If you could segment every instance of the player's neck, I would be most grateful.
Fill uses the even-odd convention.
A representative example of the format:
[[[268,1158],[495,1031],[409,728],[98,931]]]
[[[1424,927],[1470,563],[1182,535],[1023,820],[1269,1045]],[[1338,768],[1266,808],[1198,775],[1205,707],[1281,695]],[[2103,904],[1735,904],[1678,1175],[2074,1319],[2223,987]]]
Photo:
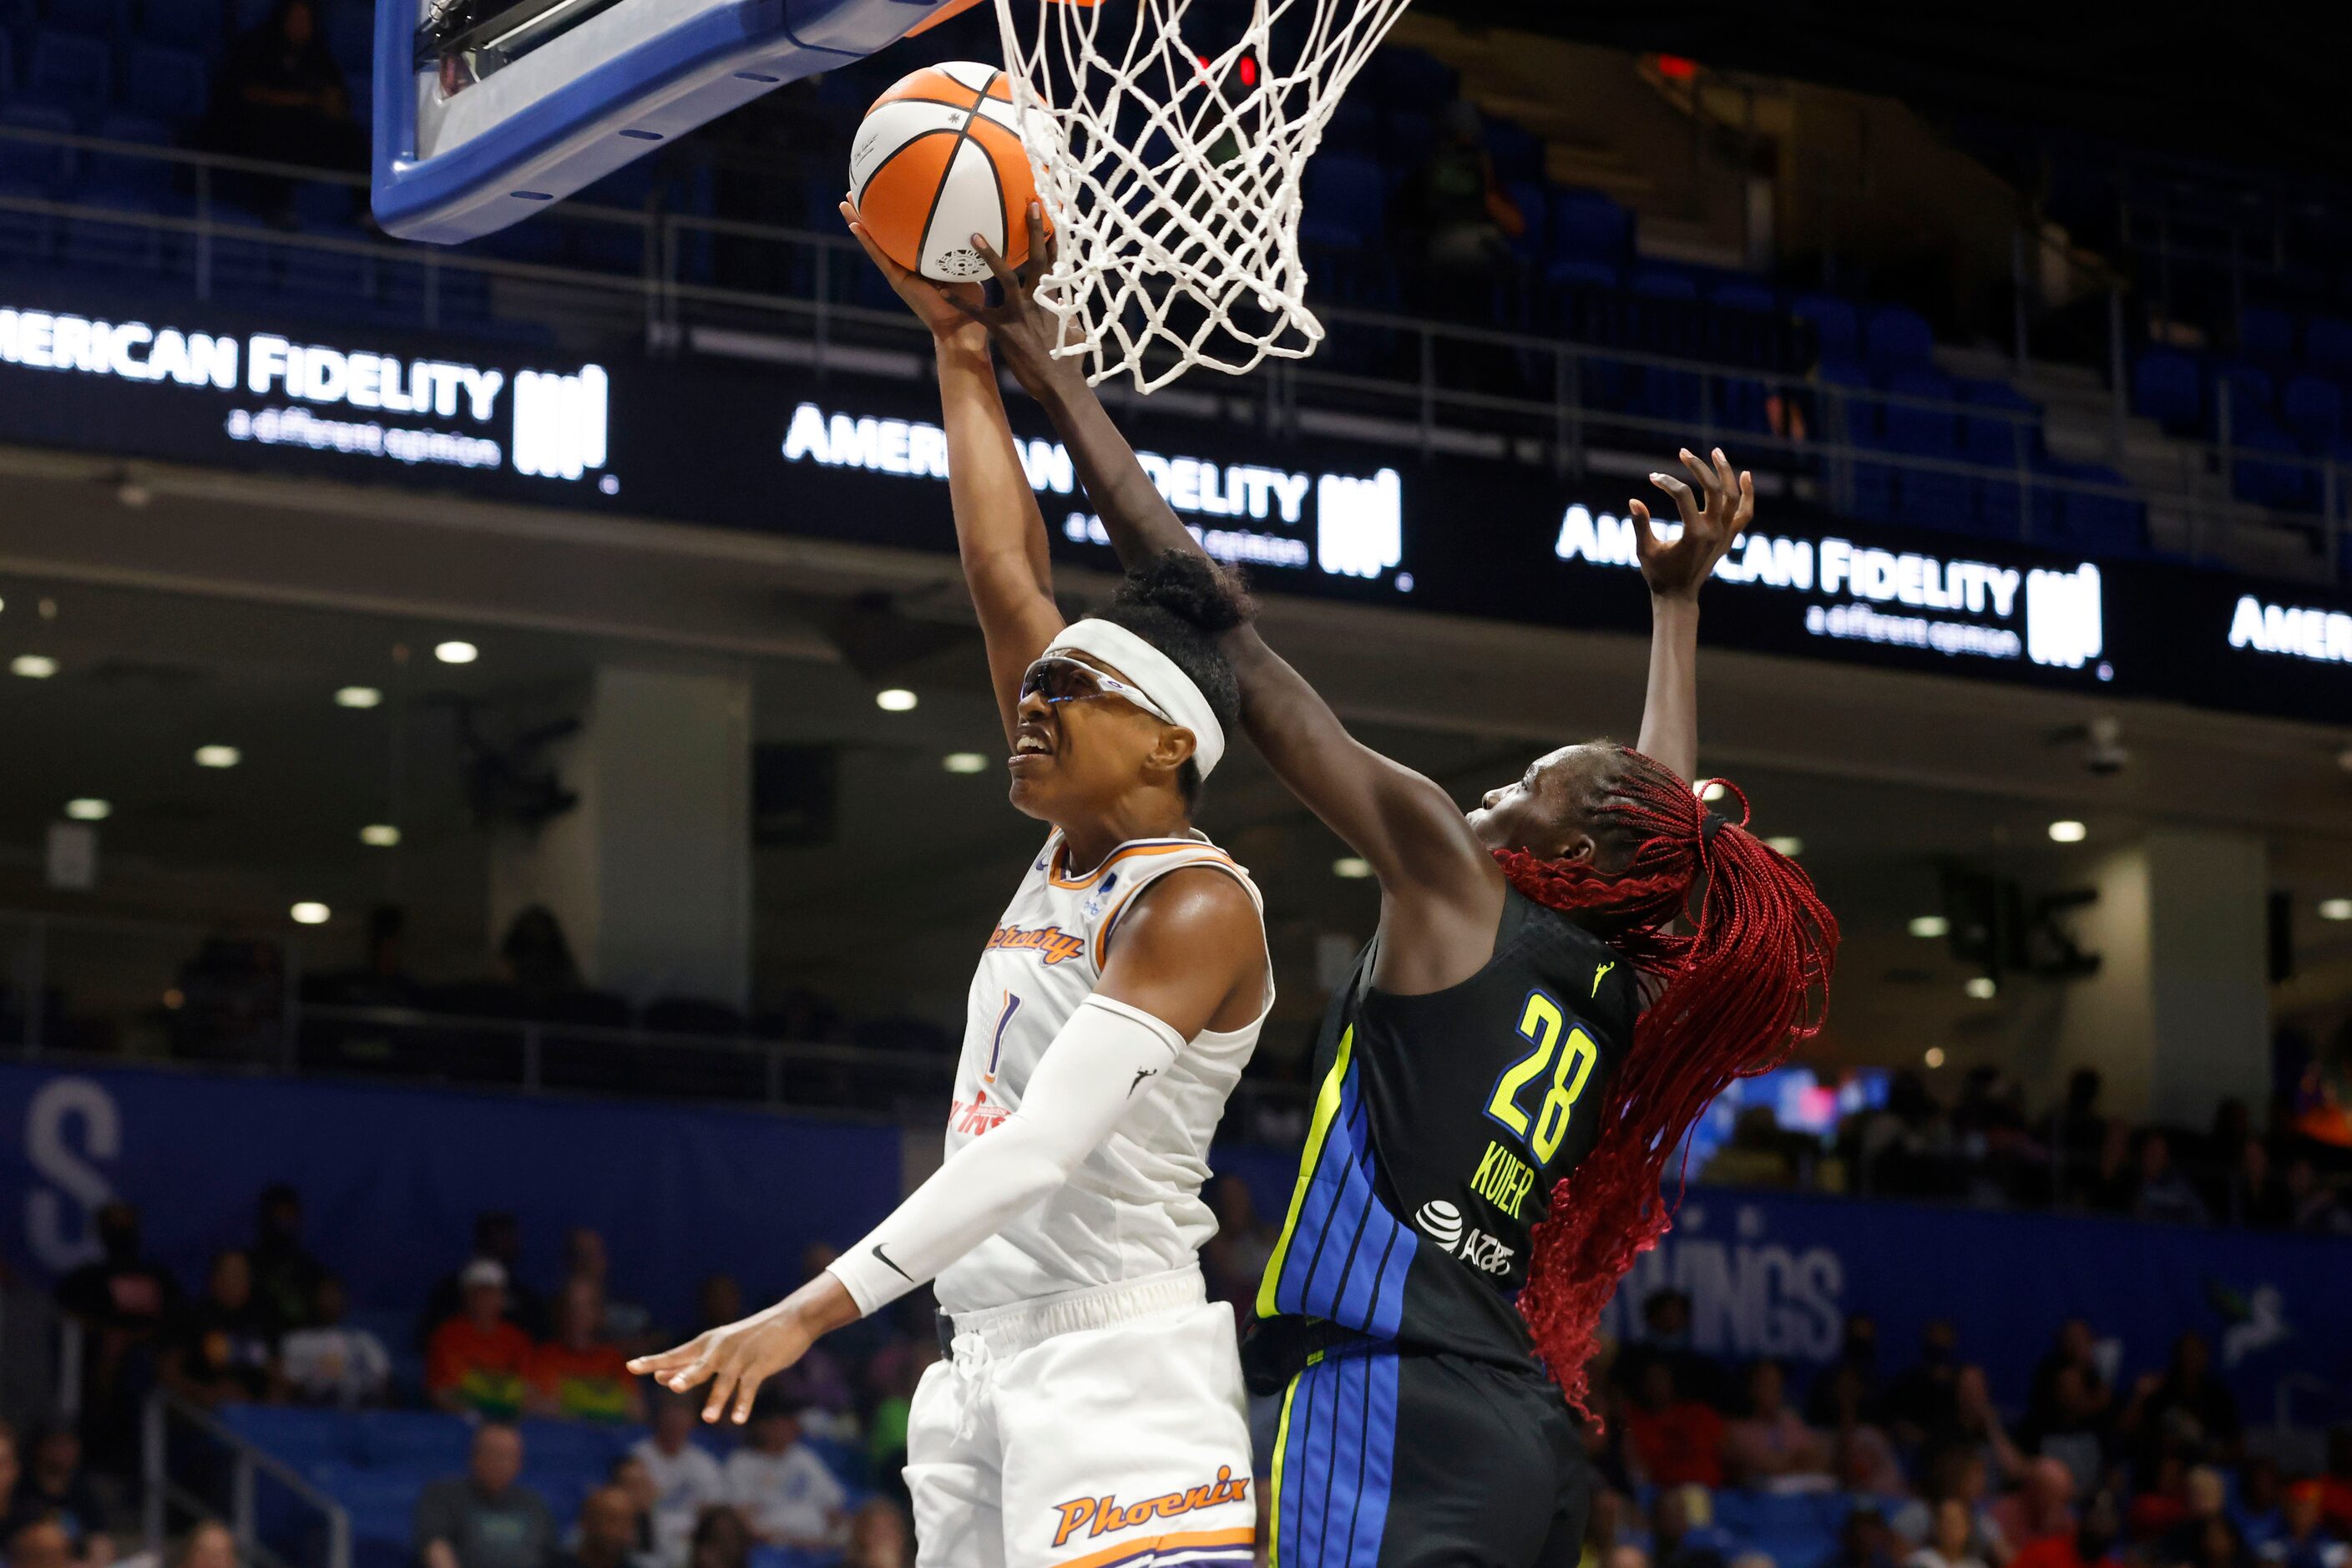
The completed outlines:
[[[1123,844],[1136,840],[1189,837],[1194,830],[1181,802],[1157,792],[1148,797],[1122,799],[1113,810],[1087,819],[1058,824],[1065,837],[1065,865],[1070,875],[1084,876],[1097,867]]]

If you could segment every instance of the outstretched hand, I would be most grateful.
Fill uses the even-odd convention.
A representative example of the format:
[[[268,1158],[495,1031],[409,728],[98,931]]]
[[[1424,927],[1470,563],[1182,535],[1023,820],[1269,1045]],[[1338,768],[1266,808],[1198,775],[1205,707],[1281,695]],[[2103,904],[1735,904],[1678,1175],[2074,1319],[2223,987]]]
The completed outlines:
[[[889,258],[859,219],[855,206],[845,198],[837,205],[850,230],[898,294],[938,340],[979,349],[985,344],[985,327],[968,310],[981,301],[983,292],[979,285],[968,283],[937,283],[903,268]]]
[[[1697,489],[1669,474],[1654,473],[1651,481],[1675,500],[1683,525],[1680,536],[1672,542],[1659,538],[1653,530],[1649,508],[1639,499],[1629,501],[1635,521],[1635,542],[1640,568],[1654,597],[1696,601],[1700,588],[1753,518],[1754,500],[1752,475],[1745,469],[1735,474],[1719,447],[1712,452],[1712,467],[1685,448],[1679,452],[1680,461],[1697,481]]]
[[[1041,202],[1033,197],[1026,206],[1027,252],[1023,265],[1016,268],[978,234],[971,241],[990,268],[996,289],[978,306],[961,304],[966,314],[984,326],[1006,367],[1033,398],[1040,397],[1051,379],[1084,375],[1079,359],[1055,357],[1051,350],[1059,340],[1061,321],[1035,300],[1038,284],[1051,268],[1057,254],[1058,236],[1048,229]]]
[[[805,1354],[816,1337],[813,1328],[788,1300],[734,1323],[709,1330],[672,1350],[632,1359],[627,1365],[632,1373],[650,1375],[672,1392],[686,1392],[708,1383],[710,1388],[701,1415],[711,1424],[726,1418],[740,1426],[749,1419],[758,1389],[765,1379],[788,1368]]]

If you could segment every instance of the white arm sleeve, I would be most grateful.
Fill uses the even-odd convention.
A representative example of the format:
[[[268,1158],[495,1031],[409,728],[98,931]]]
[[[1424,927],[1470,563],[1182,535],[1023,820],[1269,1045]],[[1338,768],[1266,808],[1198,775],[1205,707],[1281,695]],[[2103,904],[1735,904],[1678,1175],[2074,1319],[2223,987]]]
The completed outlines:
[[[1078,1007],[1039,1058],[1017,1110],[992,1130],[958,1151],[882,1224],[829,1266],[862,1311],[867,1315],[932,1278],[1064,1184],[1081,1161],[1114,1129],[1146,1080],[1172,1063],[1184,1040],[1171,1026],[1139,1008],[1095,994]]]

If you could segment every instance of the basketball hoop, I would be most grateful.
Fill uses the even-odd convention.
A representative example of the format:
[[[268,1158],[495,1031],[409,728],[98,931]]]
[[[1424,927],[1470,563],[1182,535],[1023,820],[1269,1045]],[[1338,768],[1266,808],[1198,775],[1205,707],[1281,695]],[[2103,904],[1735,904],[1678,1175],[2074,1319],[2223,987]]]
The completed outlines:
[[[1324,328],[1304,300],[1307,277],[1298,248],[1303,171],[1341,96],[1409,0],[995,0],[1014,112],[1059,248],[1036,298],[1061,323],[1057,356],[1085,358],[1091,383],[1126,373],[1142,393],[1166,384],[1197,363],[1240,374],[1270,357],[1304,358],[1322,341]]]

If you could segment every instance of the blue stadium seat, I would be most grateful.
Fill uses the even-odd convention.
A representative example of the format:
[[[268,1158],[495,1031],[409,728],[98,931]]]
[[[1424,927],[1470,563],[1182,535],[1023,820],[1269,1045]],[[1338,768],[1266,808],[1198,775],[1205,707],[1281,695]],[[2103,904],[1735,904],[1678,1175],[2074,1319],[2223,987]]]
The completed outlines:
[[[2249,306],[2241,311],[2239,325],[2239,351],[2245,359],[2257,365],[2274,371],[2291,368],[2295,359],[2294,320],[2284,310]]]
[[[202,57],[192,50],[142,43],[132,48],[125,68],[123,102],[133,112],[174,124],[190,124],[204,116],[209,94],[209,74]]]
[[[1412,110],[1398,110],[1381,113],[1380,120],[1381,156],[1397,178],[1422,165],[1435,150],[1434,124],[1428,113]]]
[[[1899,370],[1927,367],[1932,363],[1933,332],[1926,320],[1916,312],[1902,306],[1887,306],[1873,313],[1866,330],[1864,360],[1874,372],[1885,374]]]
[[[2268,373],[2239,361],[2216,366],[2211,374],[2212,387],[2206,432],[2210,437],[2219,439],[2225,401],[2233,434],[2275,425],[2271,416],[2275,396],[2275,384]]]
[[[2188,354],[2169,350],[2152,350],[2142,354],[2133,368],[2133,405],[2137,413],[2155,420],[2174,435],[2195,435],[2201,429],[2204,401],[2197,361]]]
[[[2265,411],[2252,416],[2233,419],[2231,451],[2235,454],[2269,454],[2276,461],[2259,457],[2236,456],[2232,465],[2232,490],[2238,497],[2264,506],[2285,510],[2306,510],[2314,504],[2315,475],[2294,459],[2302,457],[2294,438],[2278,426]]]
[[[1486,141],[1497,178],[1505,180],[1540,181],[1545,175],[1546,143],[1542,138],[1510,121],[1490,120],[1486,124]]]
[[[2352,381],[2352,321],[2335,317],[2314,316],[2305,324],[2304,349],[2305,363],[2315,371],[2342,382]]]
[[[1374,54],[1370,68],[1373,99],[1385,110],[1426,112],[1453,100],[1458,93],[1458,79],[1453,68],[1416,48],[1382,47]]]
[[[2344,392],[2336,383],[2305,374],[2288,382],[2282,395],[2280,408],[2284,425],[2307,452],[2321,456],[2332,451],[2344,437]]]
[[[1340,154],[1316,157],[1309,164],[1306,174],[1301,237],[1307,243],[1330,248],[1355,250],[1377,245],[1384,230],[1386,183],[1380,166],[1370,159]]]
[[[1738,279],[1727,279],[1717,283],[1708,293],[1709,302],[1722,309],[1775,314],[1780,309],[1777,292],[1768,284]]]
[[[1984,414],[1963,414],[1960,426],[1960,444],[1963,454],[1972,462],[2014,468],[2021,459],[2030,461],[2038,449],[2039,407],[2004,382],[1973,379],[1958,383],[1955,389],[1962,401],[1972,407],[1987,410]],[[2032,416],[2030,423],[2008,416]]]
[[[101,39],[45,28],[33,36],[26,63],[24,87],[26,100],[60,109],[79,118],[94,118],[105,106],[111,93],[112,58],[109,45]]]
[[[1790,315],[1810,325],[1814,336],[1818,362],[1823,366],[1857,362],[1861,356],[1857,317],[1853,306],[1843,300],[1818,294],[1801,296],[1790,303]]]
[[[1519,180],[1507,183],[1504,193],[1520,215],[1524,226],[1522,233],[1511,240],[1512,248],[1523,260],[1532,263],[1540,259],[1547,230],[1546,190],[1538,181]]]
[[[361,1458],[353,1440],[361,1417],[351,1412],[292,1405],[231,1405],[222,1408],[219,1418],[231,1431],[299,1468],[308,1471],[315,1465],[354,1465]]]
[[[2146,543],[2143,509],[2137,501],[2122,496],[2070,489],[2060,502],[2063,537],[2090,554],[2129,555],[2143,552]],[[2048,470],[2063,475],[2080,484],[2118,489],[2126,487],[2122,476],[2104,465],[2050,461]]]
[[[1351,97],[1343,99],[1324,129],[1318,153],[1344,153],[1375,159],[1381,156],[1381,118],[1376,109],[1368,101]]]
[[[1633,216],[1625,207],[1595,191],[1568,188],[1558,193],[1550,204],[1550,253],[1555,260],[1567,259],[1603,261],[1614,265],[1622,263],[1632,253]]]
[[[161,273],[179,239],[147,219],[181,204],[173,186],[173,168],[165,161],[130,154],[91,152],[82,157],[74,199],[78,205],[121,212],[120,220],[85,215],[67,219],[62,229],[61,260],[76,271]],[[109,115],[95,129],[100,139],[131,142],[151,142],[163,131],[160,125],[134,116]]]
[[[68,146],[0,137],[0,178],[9,181],[24,192],[53,199],[65,195],[75,179],[79,154]],[[32,103],[0,105],[0,125],[71,135],[75,128],[72,117],[61,109]]]
[[[1698,297],[1697,279],[1688,269],[1665,263],[1640,263],[1630,268],[1626,276],[1625,286],[1630,292],[1645,299],[1679,301],[1696,301]]]
[[[1618,287],[1621,276],[1618,267],[1612,262],[1591,258],[1563,258],[1552,260],[1546,268],[1546,281],[1556,288],[1594,288],[1613,289]]]

